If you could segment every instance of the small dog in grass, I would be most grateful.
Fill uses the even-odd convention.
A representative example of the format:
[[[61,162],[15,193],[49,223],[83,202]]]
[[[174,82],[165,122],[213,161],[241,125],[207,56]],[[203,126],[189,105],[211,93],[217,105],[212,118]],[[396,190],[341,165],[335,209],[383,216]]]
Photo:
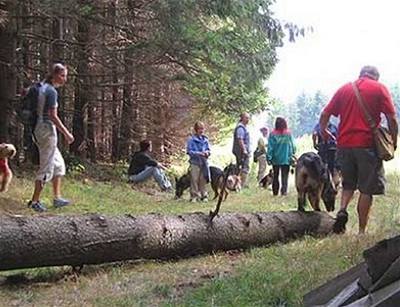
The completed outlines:
[[[14,146],[15,145],[2,143],[1,145],[0,143],[0,192],[6,192],[12,179],[13,175],[11,170],[9,167],[8,163],[8,159],[10,159],[14,157],[16,153],[16,150]]]
[[[271,168],[268,174],[263,177],[260,181],[259,183],[260,187],[267,188],[272,184],[273,180],[273,169]]]
[[[177,199],[181,198],[185,190],[189,188],[191,183],[191,179],[190,172],[189,170],[188,172],[179,178],[175,177],[175,199]]]

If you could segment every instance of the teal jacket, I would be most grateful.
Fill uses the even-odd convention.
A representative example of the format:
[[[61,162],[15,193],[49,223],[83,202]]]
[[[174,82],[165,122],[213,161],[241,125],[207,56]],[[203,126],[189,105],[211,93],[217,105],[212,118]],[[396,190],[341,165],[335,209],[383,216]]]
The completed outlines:
[[[293,138],[289,130],[274,130],[270,133],[268,141],[267,160],[270,164],[275,165],[290,165],[291,159],[294,154],[296,150]]]

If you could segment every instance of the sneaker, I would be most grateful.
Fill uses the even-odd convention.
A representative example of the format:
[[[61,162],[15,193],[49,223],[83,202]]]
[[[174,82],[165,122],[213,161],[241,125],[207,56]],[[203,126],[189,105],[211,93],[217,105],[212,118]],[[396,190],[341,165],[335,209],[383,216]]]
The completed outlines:
[[[339,234],[341,234],[345,232],[346,230],[346,224],[348,220],[348,214],[346,210],[341,209],[341,210],[338,211],[336,218],[336,220],[333,226],[333,232]]]
[[[198,201],[198,199],[197,198],[194,198],[190,199],[190,202],[193,203],[197,203]]]
[[[54,207],[58,208],[66,206],[72,203],[70,202],[72,201],[65,199],[61,198],[57,198],[53,200],[53,203]]]
[[[30,201],[28,203],[28,207],[33,209],[34,211],[39,212],[43,212],[47,211],[47,209],[40,201],[36,202]]]
[[[208,197],[203,197],[201,200],[202,202],[207,203],[208,201]]]
[[[174,191],[172,187],[168,187],[161,190],[164,192],[167,193],[173,193]]]

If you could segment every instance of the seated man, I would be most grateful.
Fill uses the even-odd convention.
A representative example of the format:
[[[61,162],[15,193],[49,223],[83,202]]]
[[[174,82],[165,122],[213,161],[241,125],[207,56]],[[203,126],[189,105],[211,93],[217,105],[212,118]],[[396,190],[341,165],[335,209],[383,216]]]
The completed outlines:
[[[140,150],[134,153],[131,160],[130,165],[128,170],[129,182],[137,183],[142,182],[146,180],[151,177],[153,177],[160,187],[162,191],[172,191],[172,186],[169,180],[163,171],[167,168],[156,161],[149,155],[152,150],[152,145],[151,141],[147,140],[140,141]]]

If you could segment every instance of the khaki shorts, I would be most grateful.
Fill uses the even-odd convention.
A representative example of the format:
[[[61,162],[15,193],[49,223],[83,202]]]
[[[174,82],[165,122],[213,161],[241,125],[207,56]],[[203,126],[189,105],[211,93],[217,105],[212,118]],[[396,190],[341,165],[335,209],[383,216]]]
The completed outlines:
[[[34,133],[35,141],[38,146],[39,152],[40,164],[39,169],[36,175],[36,180],[39,180],[43,182],[47,182],[53,179],[53,177],[60,176],[64,176],[66,171],[65,167],[65,163],[63,158],[57,146],[57,134],[56,129],[54,125],[48,122],[42,122],[37,124]]]
[[[358,189],[361,193],[369,195],[375,195],[384,194],[385,190],[385,181],[383,164],[382,160],[378,158],[374,148],[342,148],[338,150],[338,161],[342,173],[343,179],[342,185],[344,190],[354,190]]]

